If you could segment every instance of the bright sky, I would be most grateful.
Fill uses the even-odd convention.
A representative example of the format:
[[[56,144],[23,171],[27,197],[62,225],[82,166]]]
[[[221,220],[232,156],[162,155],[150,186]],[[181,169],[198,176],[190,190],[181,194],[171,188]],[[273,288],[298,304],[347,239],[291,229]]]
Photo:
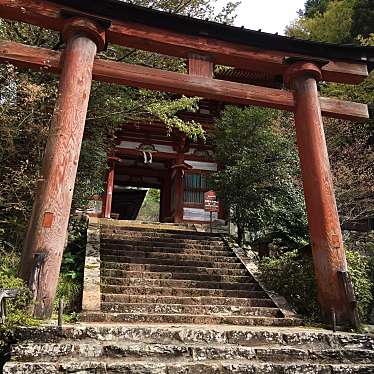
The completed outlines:
[[[235,26],[243,26],[249,29],[257,30],[260,29],[264,32],[284,34],[285,27],[293,20],[297,17],[297,11],[304,8],[305,0],[243,0],[237,10],[238,15],[235,22]],[[223,0],[219,0],[218,4],[227,3]]]

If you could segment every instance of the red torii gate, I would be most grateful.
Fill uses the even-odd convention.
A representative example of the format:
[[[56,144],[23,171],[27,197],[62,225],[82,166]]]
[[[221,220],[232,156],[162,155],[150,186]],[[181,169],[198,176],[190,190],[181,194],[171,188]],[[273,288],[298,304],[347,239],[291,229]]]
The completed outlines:
[[[357,84],[364,80],[374,66],[374,48],[366,47],[340,46],[305,41],[253,31],[156,11],[127,4],[117,0],[62,0],[48,1],[26,0],[0,0],[0,17],[20,21],[61,32],[66,45],[63,53],[46,49],[32,47],[8,41],[0,41],[0,62],[36,69],[41,69],[60,74],[59,91],[42,166],[42,179],[34,205],[22,258],[21,273],[36,293],[35,317],[48,318],[51,314],[65,240],[92,79],[114,83],[198,96],[227,102],[275,108],[294,112],[297,137],[320,305],[325,319],[330,320],[332,314],[338,323],[352,322],[352,307],[346,285],[339,274],[346,274],[347,268],[323,128],[322,115],[353,120],[368,120],[368,105],[320,97],[317,88],[317,82],[321,80],[342,83]],[[106,42],[189,59],[189,75],[95,58],[96,53],[104,48]],[[212,79],[212,68],[214,63],[279,75],[291,90],[283,90]]]

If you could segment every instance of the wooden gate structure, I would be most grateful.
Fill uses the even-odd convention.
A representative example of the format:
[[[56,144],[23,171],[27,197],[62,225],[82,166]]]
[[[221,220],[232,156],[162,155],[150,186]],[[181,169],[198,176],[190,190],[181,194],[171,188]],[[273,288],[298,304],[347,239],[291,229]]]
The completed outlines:
[[[35,317],[47,318],[51,315],[65,240],[92,79],[101,81],[202,97],[229,103],[268,107],[294,112],[298,145],[320,305],[325,319],[330,320],[333,315],[338,323],[352,322],[352,304],[341,274],[346,274],[347,267],[332,181],[323,127],[322,116],[356,120],[369,120],[368,105],[320,97],[317,86],[318,81],[357,84],[363,81],[374,66],[374,49],[369,47],[341,46],[301,40],[263,33],[135,6],[116,0],[57,0],[51,1],[29,0],[0,0],[0,17],[32,24],[60,32],[65,43],[63,52],[29,46],[9,41],[0,41],[0,62],[60,74],[59,93],[54,112],[42,167],[42,179],[36,197],[23,252],[21,270],[22,277],[30,283],[36,293]],[[189,74],[178,73],[97,58],[96,54],[108,43],[189,59]],[[270,74],[277,80],[283,79],[285,90],[213,79],[213,64],[218,64]]]

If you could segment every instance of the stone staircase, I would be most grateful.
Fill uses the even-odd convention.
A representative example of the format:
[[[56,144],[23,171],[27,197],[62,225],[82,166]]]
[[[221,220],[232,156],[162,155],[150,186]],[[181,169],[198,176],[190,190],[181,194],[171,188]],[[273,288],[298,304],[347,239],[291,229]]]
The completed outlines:
[[[124,324],[115,326],[101,325],[85,325],[61,328],[55,327],[23,328],[14,331],[14,343],[11,348],[11,360],[4,365],[3,374],[46,374],[65,373],[88,374],[196,374],[261,373],[302,374],[374,373],[374,336],[365,335],[327,332],[322,330],[312,330],[297,328],[279,328],[218,325],[214,326],[200,325],[145,325]]]
[[[107,220],[107,224],[100,224],[100,269],[101,301],[100,310],[86,311],[83,315],[84,321],[97,322],[137,322],[215,324],[258,325],[288,326],[300,323],[298,319],[286,317],[256,281],[237,257],[224,243],[219,235],[204,233],[188,230],[183,226],[161,225],[128,225],[118,226]]]
[[[226,246],[219,236],[192,231],[190,227],[154,225],[120,225],[110,221],[100,221],[98,226],[90,225],[86,257],[84,303],[86,310],[83,317],[87,322],[61,328],[52,326],[16,329],[12,337],[11,358],[3,367],[3,374],[208,374],[250,373],[302,374],[374,373],[374,337],[369,335],[338,333],[322,330],[293,327],[300,320],[286,316],[262,288],[239,259],[240,255]]]

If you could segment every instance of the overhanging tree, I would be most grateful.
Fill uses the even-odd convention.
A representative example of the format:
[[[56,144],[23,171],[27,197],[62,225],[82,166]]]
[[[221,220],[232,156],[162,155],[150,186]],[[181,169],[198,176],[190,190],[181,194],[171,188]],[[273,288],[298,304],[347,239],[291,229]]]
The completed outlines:
[[[306,220],[303,199],[302,190],[298,182],[298,164],[292,137],[292,130],[282,124],[286,117],[279,112],[253,107],[241,108],[228,105],[218,123],[215,137],[217,159],[226,167],[215,175],[214,184],[226,209],[231,212],[232,221],[238,226],[238,240],[242,243],[244,231],[252,233],[254,237],[265,236],[280,246],[294,247],[300,245],[306,239]]]

